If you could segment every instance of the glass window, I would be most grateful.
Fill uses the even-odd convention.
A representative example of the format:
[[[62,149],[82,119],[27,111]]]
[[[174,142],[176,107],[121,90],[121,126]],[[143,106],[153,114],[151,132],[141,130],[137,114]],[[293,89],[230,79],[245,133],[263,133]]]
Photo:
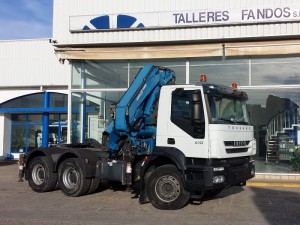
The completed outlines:
[[[26,127],[24,126],[13,126],[12,129],[12,133],[11,148],[11,152],[14,153],[25,152],[26,142]]]
[[[17,122],[41,122],[42,120],[42,114],[12,114],[11,117],[12,121]]]
[[[221,84],[229,86],[233,83],[237,83],[240,86],[244,86],[242,85],[249,86],[249,59],[237,59],[215,60],[206,60],[202,59],[190,59],[190,84],[194,84],[200,81],[200,74],[206,74],[207,76],[208,83],[214,83]]]
[[[40,108],[44,107],[44,93],[36,93],[38,94],[33,94],[19,97],[6,102],[0,105],[0,108]],[[54,93],[50,93],[50,107],[67,107],[67,96],[66,94]]]
[[[174,91],[172,94],[171,120],[174,124],[191,136],[195,138],[205,138],[205,124],[203,120],[204,116],[203,107],[201,99],[201,95],[200,92],[189,91],[185,91],[179,90],[181,91]]]
[[[80,89],[81,87],[81,75],[84,69],[84,61],[82,60],[72,60],[72,76],[71,87],[75,89]]]
[[[27,115],[23,114],[12,114],[11,117],[12,121],[19,121],[17,122],[27,121]]]
[[[189,83],[194,84],[198,82],[201,74],[206,74],[210,83],[215,83],[229,86],[233,83],[237,83],[239,87],[243,86],[249,97],[246,105],[226,99],[218,107],[218,112],[211,109],[212,113],[218,113],[224,117],[230,114],[231,108],[240,109],[235,111],[235,115],[241,114],[241,122],[248,122],[245,116],[247,109],[250,119],[250,123],[254,125],[257,142],[256,168],[258,172],[272,172],[287,173],[292,170],[293,155],[300,146],[300,117],[299,112],[300,96],[299,92],[300,84],[300,57],[275,57],[227,58],[223,60],[219,58],[189,58]],[[123,94],[118,88],[127,88],[135,77],[139,70],[146,64],[152,64],[167,67],[176,71],[176,84],[186,84],[186,63],[187,59],[149,59],[122,61],[102,61],[92,60],[82,61],[78,60],[73,61],[72,80],[72,88],[85,88],[87,93],[72,93],[72,141],[77,143],[81,140],[90,138],[101,142],[102,132],[111,121],[109,108],[112,103],[117,103]],[[299,84],[299,88],[263,88],[254,89],[251,85],[288,85],[290,84]],[[116,92],[92,92],[87,89],[115,88]],[[184,99],[181,103],[187,107],[182,107],[181,113],[186,114],[190,112],[190,106],[186,105]],[[172,111],[177,111],[173,106]],[[23,120],[19,117],[14,119]],[[180,117],[182,121],[185,117]]]
[[[38,94],[34,94],[20,97],[9,101],[0,105],[0,108],[34,108],[43,107],[44,105],[44,93],[36,93]]]
[[[130,64],[130,84],[136,75],[143,66],[147,64],[152,64],[156,66],[161,66],[166,67],[173,70],[175,72],[176,76],[176,84],[185,84],[186,82],[186,59],[160,59],[152,60],[146,59],[148,60],[139,60],[131,61]]]
[[[42,120],[42,114],[28,114],[28,122],[41,122]]]
[[[258,172],[268,172],[289,173],[292,169],[291,159],[295,153],[296,149],[300,147],[300,117],[299,112],[300,98],[299,89],[289,89],[285,88],[279,89],[265,89],[245,90],[248,93],[249,99],[247,106],[250,118],[250,121],[255,128],[255,137],[257,141],[256,170]]]
[[[65,94],[55,93],[51,93],[50,96],[50,107],[67,107],[68,96]]]
[[[181,95],[174,95],[172,99],[171,116],[171,117],[178,118],[184,120],[190,121],[191,119],[190,100],[188,97],[188,95],[183,95],[183,94]]]
[[[209,99],[209,103],[212,120],[213,123],[217,123],[222,124],[226,123],[233,124],[249,124],[248,119],[246,107],[246,102],[236,98],[229,98],[224,96],[224,97],[209,96],[208,99]]]
[[[299,60],[300,62],[300,57],[288,57],[284,58],[256,58],[252,59],[251,64],[251,81],[252,85],[279,85],[300,84],[300,67]]]
[[[90,89],[101,88],[128,88],[128,62],[107,62],[95,60],[87,60],[85,61],[76,61],[73,63],[72,76],[72,88],[86,88]]]
[[[42,114],[12,114],[11,117],[13,122],[12,122],[11,145],[11,152],[14,153],[24,153],[38,147],[41,147],[42,143]]]
[[[72,128],[72,136],[71,140],[74,142],[81,142],[81,135],[83,131],[83,139],[95,139],[101,143],[102,133],[112,120],[110,116],[110,105],[118,103],[124,92],[88,92],[86,93],[73,93],[72,102],[72,111],[73,109],[72,120],[73,125]],[[81,116],[82,112],[84,112],[84,117]],[[80,98],[83,101],[79,101]],[[86,104],[81,104],[81,102]]]
[[[42,126],[40,125],[30,125],[28,128],[28,145],[27,143],[28,148],[27,151],[29,151],[42,146]]]

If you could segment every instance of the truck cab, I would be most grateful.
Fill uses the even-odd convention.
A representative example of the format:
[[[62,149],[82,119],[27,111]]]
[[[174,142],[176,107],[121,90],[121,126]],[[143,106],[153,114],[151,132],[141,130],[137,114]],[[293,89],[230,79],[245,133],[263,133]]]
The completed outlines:
[[[256,143],[253,134],[253,127],[249,123],[246,105],[247,96],[245,92],[242,92],[232,88],[223,86],[203,83],[196,85],[175,85],[165,86],[161,88],[158,112],[158,116],[156,140],[156,146],[164,146],[175,147],[182,150],[186,157],[195,158],[215,159],[250,156],[256,154]]]

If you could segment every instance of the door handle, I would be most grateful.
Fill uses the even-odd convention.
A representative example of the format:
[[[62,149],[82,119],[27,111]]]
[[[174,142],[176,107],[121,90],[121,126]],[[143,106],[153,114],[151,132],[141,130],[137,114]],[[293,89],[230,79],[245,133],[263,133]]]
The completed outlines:
[[[168,138],[167,141],[168,144],[175,144],[175,139],[173,138]]]

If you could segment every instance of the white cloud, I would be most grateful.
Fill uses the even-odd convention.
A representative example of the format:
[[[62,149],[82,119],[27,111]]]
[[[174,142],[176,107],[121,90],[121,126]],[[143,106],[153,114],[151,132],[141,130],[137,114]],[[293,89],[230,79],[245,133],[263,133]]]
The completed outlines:
[[[15,3],[10,2],[0,2],[0,23],[2,26],[0,32],[0,39],[4,40],[17,39],[47,38],[52,38],[52,8],[53,0],[15,0]]]

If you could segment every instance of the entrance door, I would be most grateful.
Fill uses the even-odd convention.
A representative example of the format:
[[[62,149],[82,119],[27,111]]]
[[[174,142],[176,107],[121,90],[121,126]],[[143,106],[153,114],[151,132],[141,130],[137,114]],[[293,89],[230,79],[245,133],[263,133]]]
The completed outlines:
[[[40,114],[12,114],[12,121],[11,144],[11,153],[25,153],[35,148],[41,147],[42,129],[42,115]]]
[[[42,114],[12,114],[12,121],[11,144],[11,149],[10,153],[26,153],[36,148],[42,147],[43,126],[42,125]],[[67,114],[49,114],[49,146],[58,144],[64,142],[66,142],[67,138]]]
[[[49,146],[58,145],[56,144],[62,143],[66,143],[67,139],[67,114],[50,114],[49,117]]]

